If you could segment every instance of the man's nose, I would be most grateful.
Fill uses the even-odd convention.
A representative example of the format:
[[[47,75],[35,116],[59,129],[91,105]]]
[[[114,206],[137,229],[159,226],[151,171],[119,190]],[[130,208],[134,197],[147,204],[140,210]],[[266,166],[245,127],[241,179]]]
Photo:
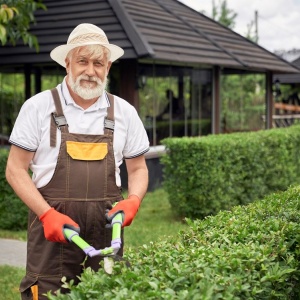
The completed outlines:
[[[89,63],[86,68],[85,73],[89,76],[94,76],[95,72],[93,63]]]

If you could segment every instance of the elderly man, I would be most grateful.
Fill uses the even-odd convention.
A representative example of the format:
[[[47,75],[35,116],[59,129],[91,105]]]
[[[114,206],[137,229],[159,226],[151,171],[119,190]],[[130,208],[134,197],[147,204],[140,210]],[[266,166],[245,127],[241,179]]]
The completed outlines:
[[[118,211],[123,213],[122,227],[130,225],[147,190],[148,176],[144,155],[149,149],[149,142],[142,123],[135,109],[126,101],[105,91],[108,73],[112,63],[123,55],[124,51],[117,46],[109,43],[105,34],[100,28],[91,24],[80,24],[71,32],[66,45],[57,46],[50,54],[51,58],[66,68],[66,77],[56,88],[39,93],[26,101],[21,109],[10,137],[11,148],[7,163],[6,176],[9,183],[20,198],[29,208],[27,263],[26,274],[21,283],[20,288],[22,299],[44,299],[47,291],[55,291],[61,287],[61,277],[66,276],[68,280],[73,279],[77,282],[77,277],[82,271],[82,263],[96,270],[99,268],[100,257],[86,258],[83,252],[73,244],[67,242],[63,233],[63,227],[68,227],[78,231],[83,238],[97,249],[101,249],[110,246],[111,230],[105,225]],[[125,158],[128,175],[128,196],[124,200],[121,193],[120,166]],[[32,172],[32,178],[28,173],[29,168]]]

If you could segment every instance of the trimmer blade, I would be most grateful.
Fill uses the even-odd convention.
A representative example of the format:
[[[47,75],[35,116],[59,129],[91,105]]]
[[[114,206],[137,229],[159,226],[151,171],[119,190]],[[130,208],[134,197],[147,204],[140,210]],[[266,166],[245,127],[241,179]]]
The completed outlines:
[[[113,271],[114,261],[112,257],[106,257],[108,256],[104,257],[104,269],[107,274],[112,274]]]

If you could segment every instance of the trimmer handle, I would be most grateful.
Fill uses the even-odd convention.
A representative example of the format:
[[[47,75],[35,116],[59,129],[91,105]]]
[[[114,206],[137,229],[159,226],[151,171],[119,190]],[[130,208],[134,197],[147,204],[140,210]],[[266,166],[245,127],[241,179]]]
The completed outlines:
[[[114,255],[118,252],[121,247],[121,230],[123,219],[122,213],[118,213],[112,220],[111,224],[112,228],[112,237],[111,246],[103,249],[97,250],[86,242],[86,241],[81,238],[77,232],[73,230],[68,228],[64,228],[63,231],[66,238],[71,242],[73,242],[86,253],[87,256],[93,257],[98,255],[101,256],[107,256]]]

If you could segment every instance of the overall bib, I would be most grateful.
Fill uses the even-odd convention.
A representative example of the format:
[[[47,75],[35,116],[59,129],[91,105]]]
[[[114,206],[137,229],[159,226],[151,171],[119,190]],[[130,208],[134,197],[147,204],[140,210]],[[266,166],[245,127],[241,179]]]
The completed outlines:
[[[80,226],[80,236],[96,249],[100,249],[110,246],[112,232],[110,228],[105,228],[106,222],[105,213],[107,209],[111,209],[113,203],[122,199],[121,190],[116,184],[115,171],[115,163],[113,147],[114,112],[114,101],[113,96],[109,94],[110,106],[107,110],[107,116],[105,120],[103,135],[94,135],[69,133],[67,123],[63,113],[59,96],[57,90],[53,88],[52,93],[56,109],[51,122],[50,146],[55,146],[57,128],[61,130],[61,144],[55,170],[52,178],[47,185],[39,189],[45,200],[58,211],[69,216]],[[85,253],[73,243],[65,244],[50,242],[45,239],[42,224],[33,212],[29,211],[26,276],[22,280],[20,287],[22,299],[47,299],[43,294],[50,290],[55,291],[61,287],[61,277],[66,276],[68,281],[73,278],[78,283],[77,276],[81,275],[83,268],[90,267],[95,270],[99,269],[100,257],[86,257]],[[118,254],[122,255],[123,247]]]

